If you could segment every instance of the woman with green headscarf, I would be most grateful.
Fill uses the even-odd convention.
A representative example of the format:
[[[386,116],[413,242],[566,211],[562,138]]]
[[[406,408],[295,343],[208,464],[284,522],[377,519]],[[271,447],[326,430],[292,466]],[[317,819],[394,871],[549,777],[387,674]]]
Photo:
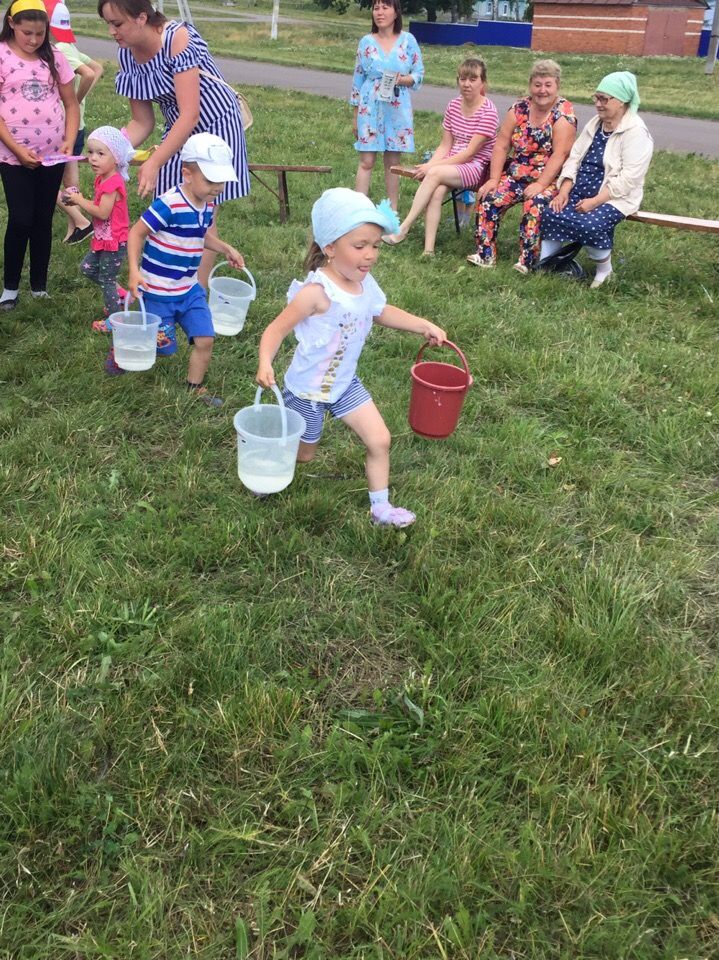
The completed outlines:
[[[612,274],[611,254],[614,229],[619,222],[639,209],[643,194],[644,181],[653,151],[653,140],[646,126],[637,113],[640,100],[635,76],[626,70],[609,74],[600,82],[593,99],[598,115],[589,121],[577,139],[558,177],[559,191],[544,214],[541,226],[542,240],[541,259],[552,256],[567,242],[581,242],[597,266],[591,288],[600,287]]]

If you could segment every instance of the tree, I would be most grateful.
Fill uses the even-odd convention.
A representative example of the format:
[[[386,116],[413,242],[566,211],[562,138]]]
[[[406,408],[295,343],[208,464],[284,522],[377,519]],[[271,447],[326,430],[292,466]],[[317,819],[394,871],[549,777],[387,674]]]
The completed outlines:
[[[401,7],[403,15],[414,16],[426,11],[427,21],[436,22],[438,10],[450,12],[452,22],[456,22],[461,17],[470,17],[475,0],[401,0]],[[313,0],[317,5],[324,9],[332,8],[343,14],[348,8],[351,0]],[[373,0],[355,0],[361,9],[371,8]]]

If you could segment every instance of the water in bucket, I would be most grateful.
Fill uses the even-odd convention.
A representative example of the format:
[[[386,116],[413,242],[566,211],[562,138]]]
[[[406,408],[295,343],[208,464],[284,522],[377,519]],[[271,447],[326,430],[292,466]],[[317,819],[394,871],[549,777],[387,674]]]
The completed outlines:
[[[251,283],[232,277],[215,277],[214,273],[220,266],[225,265],[226,261],[217,264],[209,276],[209,306],[211,311],[215,333],[220,335],[231,336],[235,335],[243,329],[250,304],[256,297],[256,286],[253,276],[248,270],[243,268]]]
[[[129,371],[141,371],[149,369],[155,364],[156,355],[157,335],[160,323],[160,317],[146,312],[142,296],[138,298],[141,311],[129,311],[129,292],[125,299],[124,310],[110,315],[107,321],[112,331],[115,362],[121,369]]]
[[[234,418],[238,447],[238,475],[241,481],[248,489],[257,494],[275,493],[287,487],[293,479],[300,438],[306,427],[304,418],[297,412],[285,408],[280,391],[272,386],[279,405],[260,405],[262,387],[257,388],[254,405],[238,411]]]

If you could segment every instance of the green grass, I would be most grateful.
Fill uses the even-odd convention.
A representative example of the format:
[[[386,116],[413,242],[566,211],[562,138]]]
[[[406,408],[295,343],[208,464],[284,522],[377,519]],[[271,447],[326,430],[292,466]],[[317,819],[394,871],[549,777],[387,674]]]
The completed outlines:
[[[297,94],[257,90],[252,157],[312,161],[320,144],[333,175],[291,179],[292,221],[280,227],[274,198],[260,189],[222,213],[221,232],[244,251],[260,292],[241,336],[218,341],[209,381],[228,401],[218,414],[193,403],[182,392],[186,353],[144,373],[107,381],[100,370],[108,341],[89,331],[101,298],[78,274],[79,250],[55,246],[50,304],[27,303],[0,323],[2,551],[0,714],[0,953],[2,960],[228,958],[515,958],[659,960],[716,956],[717,898],[717,482],[716,245],[713,238],[624,224],[617,230],[617,284],[597,292],[550,277],[522,278],[510,269],[516,250],[516,214],[503,226],[498,270],[487,274],[464,266],[471,239],[443,225],[436,262],[420,262],[421,232],[382,256],[375,273],[391,301],[439,321],[466,352],[475,380],[454,436],[435,443],[412,436],[405,421],[417,338],[377,329],[364,352],[360,370],[394,434],[392,481],[397,501],[419,512],[417,527],[401,533],[376,530],[368,522],[361,448],[339,424],[328,424],[319,457],[281,494],[259,502],[238,484],[232,414],[252,400],[258,336],[281,307],[291,278],[300,275],[311,202],[325,185],[352,183],[354,164],[343,104]],[[649,174],[646,207],[708,216],[719,177],[718,164],[659,153]],[[88,107],[88,121],[117,122],[125,112],[106,78]],[[420,147],[437,140],[437,117],[418,116]]]
[[[281,24],[277,41],[270,40],[268,23],[221,23],[202,20],[203,11],[207,16],[227,16],[239,11],[267,13],[271,5],[266,2],[253,7],[243,4],[231,9],[218,6],[196,8],[197,25],[215,54],[337,71],[351,77],[358,39],[369,27],[369,14],[363,19],[355,16],[350,20],[332,15],[325,17],[326,25]],[[576,54],[553,54],[563,68],[563,94],[577,103],[588,103],[601,77],[614,70],[631,70],[637,75],[644,109],[675,115],[718,119],[719,71],[710,76],[704,75],[704,60],[697,57],[637,57]],[[475,50],[487,61],[490,91],[518,95],[525,91],[531,64],[539,57],[536,52],[516,48],[424,45],[422,49],[428,83],[454,86],[458,64]],[[96,36],[108,36],[104,23],[94,19],[77,19],[78,31]],[[322,18],[324,13],[311,4],[280,8],[283,15],[294,17],[304,11],[309,17]],[[72,8],[94,10],[96,5],[84,0]],[[173,6],[165,8],[171,16]]]

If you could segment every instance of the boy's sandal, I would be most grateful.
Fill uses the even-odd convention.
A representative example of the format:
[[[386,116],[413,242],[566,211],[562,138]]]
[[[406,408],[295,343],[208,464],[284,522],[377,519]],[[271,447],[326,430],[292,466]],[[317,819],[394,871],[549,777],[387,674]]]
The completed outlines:
[[[466,259],[469,263],[481,268],[492,268],[496,265],[494,260],[487,261],[481,258],[479,254],[475,253],[467,256]]]
[[[396,507],[388,503],[386,503],[371,508],[371,517],[373,524],[381,526],[391,526],[397,528],[403,528],[412,525],[416,519],[416,515],[410,511],[400,507]]]
[[[93,321],[91,325],[91,329],[95,332],[104,333],[111,333],[111,328],[107,320],[108,319],[98,319],[100,320]]]
[[[210,394],[205,386],[193,384],[188,381],[187,386],[188,392],[194,395],[194,397],[205,405],[212,408],[217,409],[223,406],[224,402],[222,398]]]

